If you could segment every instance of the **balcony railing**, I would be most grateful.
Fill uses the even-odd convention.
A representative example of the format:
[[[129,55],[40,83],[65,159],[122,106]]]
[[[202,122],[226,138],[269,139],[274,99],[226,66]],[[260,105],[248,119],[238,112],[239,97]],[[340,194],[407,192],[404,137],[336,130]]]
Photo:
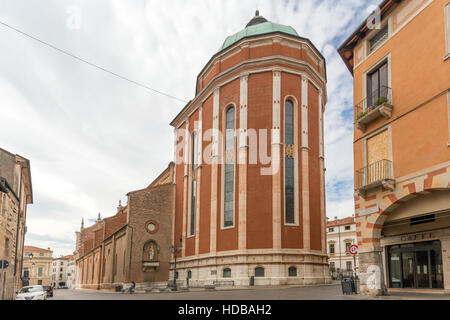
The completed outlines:
[[[365,196],[365,193],[369,190],[377,187],[382,186],[387,189],[392,190],[394,189],[395,181],[393,175],[393,170],[392,161],[386,160],[380,160],[368,166],[356,171],[355,178],[356,176],[355,188],[360,195]]]
[[[391,117],[393,108],[392,101],[392,89],[386,86],[381,86],[380,89],[376,90],[368,95],[366,99],[355,105],[355,111],[354,109],[355,118],[355,124],[360,130],[364,132],[367,124],[378,118],[382,116],[388,119]]]

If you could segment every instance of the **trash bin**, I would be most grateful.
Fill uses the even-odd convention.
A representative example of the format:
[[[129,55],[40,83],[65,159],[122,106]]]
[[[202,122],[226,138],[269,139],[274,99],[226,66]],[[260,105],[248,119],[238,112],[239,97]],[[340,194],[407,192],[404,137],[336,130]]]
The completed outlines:
[[[351,279],[345,278],[341,280],[342,290],[342,291],[344,295],[351,294],[354,292],[354,288],[353,282]]]
[[[122,286],[120,285],[116,285],[115,288],[115,292],[121,292],[122,290]]]
[[[250,286],[254,286],[255,282],[255,278],[256,277],[252,276],[250,278]]]

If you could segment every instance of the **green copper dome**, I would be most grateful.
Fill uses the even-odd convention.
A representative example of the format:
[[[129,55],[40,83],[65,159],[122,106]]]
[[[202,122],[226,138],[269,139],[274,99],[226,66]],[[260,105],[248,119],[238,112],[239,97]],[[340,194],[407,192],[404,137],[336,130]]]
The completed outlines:
[[[231,36],[227,37],[225,41],[219,51],[221,51],[227,48],[241,40],[241,39],[253,36],[274,33],[279,32],[294,36],[299,37],[298,33],[292,27],[279,24],[267,21],[266,19],[259,15],[259,11],[257,11],[255,16],[247,25],[245,29]]]

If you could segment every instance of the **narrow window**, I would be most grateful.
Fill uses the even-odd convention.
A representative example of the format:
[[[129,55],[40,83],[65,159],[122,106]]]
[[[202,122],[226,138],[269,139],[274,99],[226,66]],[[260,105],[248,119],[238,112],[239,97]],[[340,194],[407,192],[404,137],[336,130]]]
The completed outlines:
[[[223,269],[223,278],[231,278],[231,270],[230,268],[227,268]]]
[[[190,236],[193,236],[195,231],[195,219],[196,199],[196,180],[193,180],[191,184],[191,203],[190,222]]]
[[[43,269],[44,268],[40,267],[38,269],[38,276],[42,276],[43,274]]]
[[[295,224],[294,203],[294,161],[293,154],[286,152],[285,161],[285,222],[288,224]],[[286,149],[292,150],[294,143],[294,107],[293,103],[289,100],[287,100],[285,106],[285,141]]]
[[[367,108],[374,106],[380,102],[389,99],[388,74],[388,66],[387,61],[374,71],[367,75]]]
[[[296,277],[297,275],[297,268],[295,267],[291,267],[288,269],[288,273],[289,277]]]
[[[187,278],[190,279],[192,278],[192,271],[190,270],[188,270],[187,274]]]
[[[370,41],[370,52],[372,52],[382,45],[383,42],[388,39],[388,34],[389,28],[387,23]]]
[[[258,267],[256,268],[255,269],[255,277],[264,277],[265,275],[265,271],[263,267]]]
[[[227,110],[226,115],[226,121],[225,156],[225,177],[224,200],[224,227],[232,227],[234,224],[234,183],[235,167],[234,160],[235,144],[234,140],[235,130],[235,109],[232,107]]]
[[[333,244],[329,244],[329,250],[330,254],[334,254],[335,252],[335,245]]]

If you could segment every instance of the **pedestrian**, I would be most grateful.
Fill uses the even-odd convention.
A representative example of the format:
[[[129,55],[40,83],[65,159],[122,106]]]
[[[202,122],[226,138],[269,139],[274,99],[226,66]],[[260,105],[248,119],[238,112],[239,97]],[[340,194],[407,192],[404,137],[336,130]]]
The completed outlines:
[[[133,282],[132,280],[131,285],[129,289],[129,292],[130,294],[134,292],[135,288],[136,285],[134,281]]]

